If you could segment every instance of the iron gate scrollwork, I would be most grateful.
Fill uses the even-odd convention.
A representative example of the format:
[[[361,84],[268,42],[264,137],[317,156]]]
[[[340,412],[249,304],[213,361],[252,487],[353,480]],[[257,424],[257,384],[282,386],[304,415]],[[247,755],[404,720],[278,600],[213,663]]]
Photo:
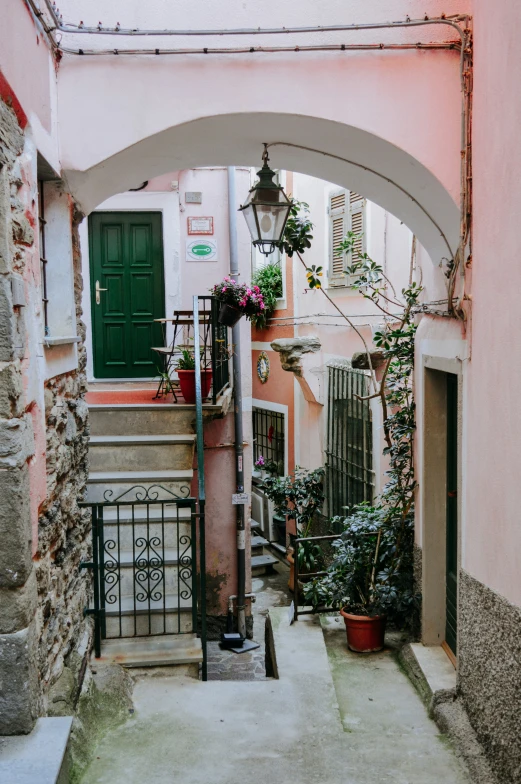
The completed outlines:
[[[85,611],[95,617],[95,656],[100,657],[101,639],[176,634],[192,634],[197,632],[198,598],[202,586],[197,586],[201,579],[197,569],[197,529],[198,517],[195,498],[191,497],[189,487],[182,487],[179,495],[159,484],[151,487],[135,486],[115,497],[112,490],[105,491],[102,501],[81,502],[82,507],[92,507],[93,554],[92,562],[80,564],[82,568],[92,568],[94,584],[94,607]]]

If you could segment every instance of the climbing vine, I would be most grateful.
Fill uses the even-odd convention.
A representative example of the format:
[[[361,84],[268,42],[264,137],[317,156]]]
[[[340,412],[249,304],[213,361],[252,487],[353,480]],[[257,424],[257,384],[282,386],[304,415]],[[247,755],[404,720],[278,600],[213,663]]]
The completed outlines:
[[[418,603],[414,588],[413,563],[415,475],[414,458],[415,407],[413,390],[414,344],[416,329],[414,315],[423,287],[413,280],[414,241],[408,285],[398,294],[381,266],[366,253],[356,251],[357,234],[348,232],[338,251],[352,260],[345,273],[350,279],[350,286],[372,302],[384,315],[384,327],[373,336],[374,345],[383,353],[383,364],[380,380],[376,378],[370,349],[359,330],[322,288],[323,269],[319,266],[307,266],[301,256],[310,245],[300,243],[300,236],[310,237],[312,228],[307,205],[294,202],[294,209],[299,213],[298,232],[291,230],[284,240],[288,255],[296,255],[305,268],[309,288],[320,290],[346,322],[359,334],[364,344],[371,375],[373,392],[369,397],[379,398],[382,406],[385,441],[384,453],[389,457],[388,481],[374,506],[363,504],[353,508],[343,523],[344,532],[338,544],[339,555],[326,576],[307,586],[306,597],[316,605],[329,600],[337,603],[351,599],[351,605],[366,612],[386,612],[400,620],[410,620]]]

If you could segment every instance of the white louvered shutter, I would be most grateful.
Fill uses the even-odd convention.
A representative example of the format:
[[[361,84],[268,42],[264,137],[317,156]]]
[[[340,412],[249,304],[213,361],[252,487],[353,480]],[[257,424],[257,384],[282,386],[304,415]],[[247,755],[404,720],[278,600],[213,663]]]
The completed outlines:
[[[358,193],[343,189],[331,193],[329,199],[330,235],[329,284],[333,286],[348,286],[350,281],[349,277],[344,274],[347,267],[359,259],[359,254],[366,251],[365,199]],[[355,232],[357,239],[350,254],[338,254],[338,250],[348,231]]]
[[[346,262],[346,254],[337,254],[347,230],[348,218],[347,204],[348,194],[344,189],[330,194],[329,201],[330,235],[329,281],[331,285],[345,285],[344,274]]]
[[[348,264],[350,265],[359,260],[359,254],[366,252],[365,221],[365,199],[358,193],[351,191],[349,193],[350,231],[354,232],[357,238],[353,246],[353,251],[349,255]]]

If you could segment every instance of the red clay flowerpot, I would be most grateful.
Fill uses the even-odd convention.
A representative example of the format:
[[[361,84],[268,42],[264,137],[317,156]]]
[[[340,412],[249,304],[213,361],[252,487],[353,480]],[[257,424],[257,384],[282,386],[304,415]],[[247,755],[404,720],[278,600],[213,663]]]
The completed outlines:
[[[379,651],[383,649],[386,624],[386,616],[363,616],[350,614],[341,609],[339,613],[343,616],[346,628],[347,642],[349,649],[355,652],[367,653]]]
[[[189,404],[195,403],[195,370],[184,370],[178,369],[177,372],[179,379],[180,386],[185,402]],[[201,386],[202,398],[204,399],[208,396],[212,380],[212,370],[201,370]]]

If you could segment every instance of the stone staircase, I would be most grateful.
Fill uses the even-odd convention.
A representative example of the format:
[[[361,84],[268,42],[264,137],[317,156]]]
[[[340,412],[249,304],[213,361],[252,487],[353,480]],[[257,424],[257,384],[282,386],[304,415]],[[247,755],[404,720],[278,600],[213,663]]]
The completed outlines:
[[[176,505],[171,502],[149,507],[145,504],[110,506],[103,508],[103,523],[105,575],[117,575],[113,590],[106,586],[107,597],[111,592],[115,601],[106,603],[106,638],[102,644],[102,658],[130,667],[145,667],[183,664],[198,665],[202,660],[201,641],[192,633],[191,568],[185,569],[192,555],[189,541],[191,534],[191,509]],[[90,471],[88,482],[87,501],[114,500],[135,486],[148,489],[158,485],[181,497],[190,495],[195,444],[193,429],[194,411],[192,406],[160,404],[130,404],[112,405],[89,405],[91,434],[89,449]],[[168,493],[161,493],[160,498],[168,498]],[[122,500],[134,500],[132,495]]]
[[[253,527],[251,539],[251,561],[252,575],[254,577],[273,573],[275,564],[277,564],[279,560],[270,553],[265,550],[269,546],[269,542],[262,536],[256,528]]]

